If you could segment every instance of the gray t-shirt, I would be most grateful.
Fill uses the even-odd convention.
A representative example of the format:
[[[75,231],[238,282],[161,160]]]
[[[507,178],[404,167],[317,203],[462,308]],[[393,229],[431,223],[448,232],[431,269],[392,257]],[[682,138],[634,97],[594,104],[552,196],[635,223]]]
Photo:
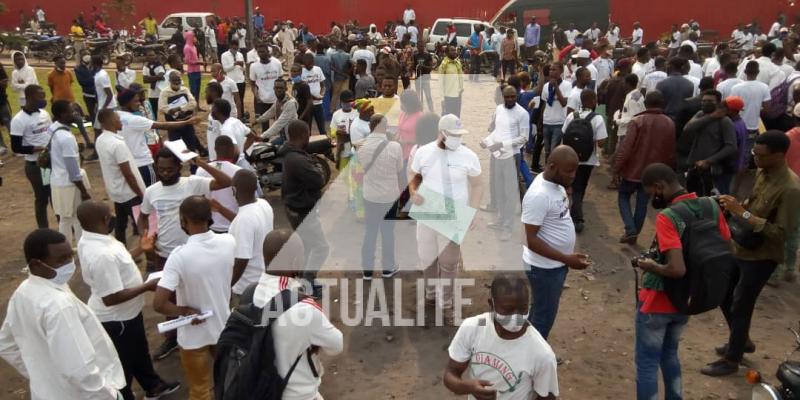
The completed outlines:
[[[357,80],[355,84],[355,98],[363,98],[367,97],[369,90],[375,90],[375,79],[370,75],[363,76],[357,77]]]

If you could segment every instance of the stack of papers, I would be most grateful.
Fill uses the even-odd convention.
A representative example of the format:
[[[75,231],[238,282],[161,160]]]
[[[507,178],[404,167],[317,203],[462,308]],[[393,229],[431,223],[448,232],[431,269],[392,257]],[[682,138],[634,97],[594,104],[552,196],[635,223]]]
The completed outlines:
[[[213,315],[213,311],[207,311],[200,314],[194,314],[180,317],[176,319],[160,323],[157,325],[159,333],[163,333],[174,330],[180,327],[186,326],[191,324],[194,319],[203,320],[207,319]]]
[[[198,156],[198,154],[194,152],[189,151],[185,143],[182,139],[180,139],[173,141],[167,141],[163,144],[170,150],[183,162],[190,160]]]

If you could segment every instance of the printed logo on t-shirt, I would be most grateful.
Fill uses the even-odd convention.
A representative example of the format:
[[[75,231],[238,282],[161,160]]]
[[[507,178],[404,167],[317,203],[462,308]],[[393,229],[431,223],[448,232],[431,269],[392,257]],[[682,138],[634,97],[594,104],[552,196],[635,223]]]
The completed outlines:
[[[478,352],[473,355],[470,367],[473,371],[473,376],[478,376],[493,383],[494,388],[500,393],[514,392],[518,386],[522,381],[523,372],[515,373],[513,369],[509,363],[501,357],[495,354],[487,352]],[[496,374],[499,378],[494,377]]]

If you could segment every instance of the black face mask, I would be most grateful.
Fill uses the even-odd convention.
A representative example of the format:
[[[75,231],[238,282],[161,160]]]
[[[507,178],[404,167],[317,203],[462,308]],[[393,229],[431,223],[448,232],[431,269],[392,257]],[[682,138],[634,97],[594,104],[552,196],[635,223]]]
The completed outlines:
[[[716,109],[716,105],[714,104],[702,104],[701,107],[702,112],[705,114],[709,114],[713,113]]]

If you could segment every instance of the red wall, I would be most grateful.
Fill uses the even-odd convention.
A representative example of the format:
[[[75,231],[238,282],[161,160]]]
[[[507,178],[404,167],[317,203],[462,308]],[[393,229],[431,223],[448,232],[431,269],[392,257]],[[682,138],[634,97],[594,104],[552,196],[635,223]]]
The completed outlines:
[[[411,0],[395,2],[368,0],[314,0],[303,2],[254,0],[255,5],[260,6],[270,25],[275,18],[290,19],[296,23],[305,22],[314,32],[328,32],[330,22],[356,19],[363,25],[374,23],[381,28],[388,19],[399,19],[406,4],[410,3],[415,10],[421,27],[429,26],[438,17],[469,17],[490,20],[506,0]],[[637,20],[641,22],[645,30],[645,39],[650,40],[660,33],[669,31],[672,22],[685,22],[691,17],[701,22],[701,28],[718,30],[726,38],[737,22],[749,22],[756,18],[765,30],[773,22],[778,11],[785,11],[790,23],[800,11],[799,7],[790,7],[787,0],[683,0],[661,1],[627,0],[608,0],[611,6],[613,20],[621,25],[624,36],[629,36],[632,23]],[[34,1],[12,0],[6,1],[9,11],[0,16],[0,27],[7,29],[16,26],[19,21],[19,11],[24,7],[30,16],[33,4],[39,4],[45,9],[48,19],[56,22],[59,31],[64,32],[80,10],[88,15],[92,5],[98,4],[97,0],[38,0]],[[191,11],[211,11],[223,16],[243,15],[244,0],[227,1],[223,0],[130,0],[136,3],[136,17],[128,19],[129,24],[138,21],[149,10],[159,21],[169,13]],[[120,20],[113,11],[109,11],[113,24]]]

